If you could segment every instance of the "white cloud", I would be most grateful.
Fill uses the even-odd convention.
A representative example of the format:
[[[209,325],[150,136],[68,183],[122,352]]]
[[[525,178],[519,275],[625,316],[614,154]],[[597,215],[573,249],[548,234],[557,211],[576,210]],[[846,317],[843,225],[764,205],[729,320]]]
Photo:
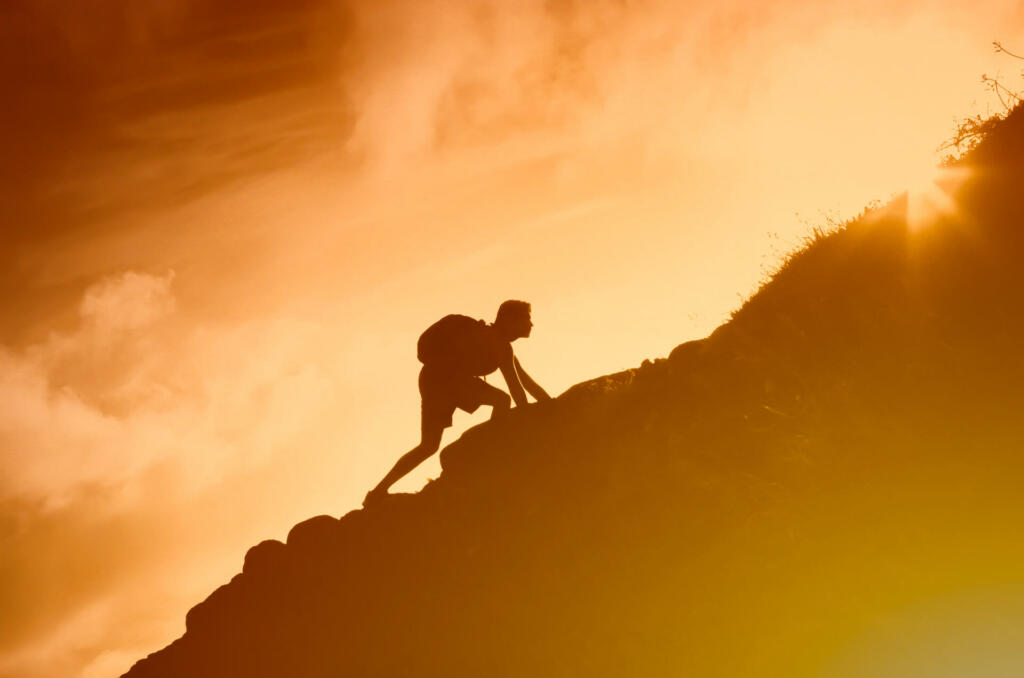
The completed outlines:
[[[229,326],[198,325],[177,315],[172,272],[159,275],[128,271],[98,281],[83,293],[79,325],[20,350],[0,346],[0,500],[19,530],[0,536],[0,551],[15,567],[6,585],[25,592],[0,613],[21,635],[0,645],[0,675],[49,676],[57,665],[92,677],[119,670],[176,633],[185,610],[224,576],[222,550],[237,555],[254,535],[267,532],[266,516],[293,484],[303,489],[302,475],[291,468],[298,458],[329,451],[342,409],[331,349],[319,324],[274,316]],[[56,578],[74,558],[91,563]],[[272,470],[276,480],[272,493],[258,479]],[[153,554],[173,554],[172,565]],[[145,545],[155,531],[160,533],[156,543]],[[211,567],[211,551],[221,559]],[[124,629],[138,629],[130,639]]]
[[[52,335],[45,341],[17,353],[0,346],[0,497],[42,502],[50,510],[68,505],[80,491],[104,488],[121,497],[138,496],[132,484],[157,463],[165,462],[188,468],[181,491],[193,492],[239,469],[267,462],[276,451],[309,426],[332,401],[332,384],[304,347],[317,328],[277,319],[234,328],[179,328],[174,319],[173,272],[158,276],[129,271],[100,281],[85,291],[81,305],[82,324],[72,332]]]
[[[172,270],[161,276],[128,271],[119,275],[109,277],[90,287],[86,292],[80,306],[80,314],[89,324],[94,331],[112,335],[128,331],[143,329],[173,312],[175,307],[175,299],[170,288],[175,274]]]

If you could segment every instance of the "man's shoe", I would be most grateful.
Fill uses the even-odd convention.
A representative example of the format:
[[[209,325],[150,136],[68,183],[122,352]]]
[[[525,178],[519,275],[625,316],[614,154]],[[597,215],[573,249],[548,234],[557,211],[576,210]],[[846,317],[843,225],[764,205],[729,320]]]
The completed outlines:
[[[387,490],[379,489],[373,489],[366,494],[363,503],[363,508],[368,508],[373,505],[378,504],[390,495]]]

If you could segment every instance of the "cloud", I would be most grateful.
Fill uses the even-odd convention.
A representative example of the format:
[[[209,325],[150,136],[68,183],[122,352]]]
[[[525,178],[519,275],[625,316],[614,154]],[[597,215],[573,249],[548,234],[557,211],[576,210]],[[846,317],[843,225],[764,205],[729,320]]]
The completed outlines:
[[[332,427],[342,420],[338,378],[322,350],[321,326],[285,318],[265,318],[232,326],[199,325],[179,316],[174,272],[125,271],[96,281],[80,295],[78,324],[21,349],[0,346],[0,574],[3,580],[0,615],[10,627],[0,645],[0,675],[45,675],[42,666],[76,668],[93,653],[106,652],[89,671],[101,672],[174,633],[185,610],[208,585],[210,553],[239,549],[267,525],[253,518],[274,511],[276,496],[265,494],[260,478],[269,473],[277,478],[276,493],[285,493],[290,465],[320,451],[310,441],[331,445]],[[153,618],[153,600],[162,597],[177,612],[169,630],[167,619]],[[171,562],[179,573],[157,576]],[[179,583],[177,574],[196,571]]]
[[[215,0],[139,3],[128,0],[96,0],[87,7],[48,0],[23,0],[6,6],[0,52],[8,105],[0,114],[13,147],[1,163],[21,218],[34,224],[36,235],[19,229],[18,238],[38,238],[38,233],[96,227],[113,213],[181,204],[261,174],[323,156],[344,168],[366,162],[391,168],[444,148],[488,143],[516,132],[566,127],[585,106],[601,106],[608,75],[667,41],[646,42],[652,26],[679,25],[700,10],[682,10],[672,3],[558,2],[523,0],[514,7],[493,0],[452,3],[415,0],[381,3],[334,0],[246,3],[245,9]]]
[[[102,406],[115,395],[121,399],[140,396],[140,388],[131,384],[152,338],[146,333],[174,311],[174,298],[170,290],[173,272],[160,276],[130,272],[100,281],[86,291],[80,307],[82,325],[71,334],[52,334],[45,343],[30,347],[21,355],[0,346],[0,466],[5,480],[0,484],[0,499],[36,499],[55,509],[70,501],[76,488],[94,484],[117,485],[144,467],[145,454],[116,454],[139,439],[138,427],[130,420],[122,420]],[[125,433],[136,433],[127,439]]]
[[[97,0],[86,5],[40,0],[17,0],[0,8],[0,73],[7,103],[0,112],[0,123],[4,128],[0,182],[14,212],[11,242],[36,239],[42,234],[94,229],[113,213],[171,205],[205,195],[226,185],[304,158],[337,133],[343,140],[349,125],[337,77],[339,53],[348,25],[344,4],[330,0],[311,0],[291,3],[253,2],[245,6],[208,0],[138,3],[131,0]]]
[[[175,299],[170,289],[174,275],[173,270],[162,277],[129,271],[117,276],[108,278],[94,285],[86,291],[80,306],[80,316],[90,325],[90,330],[101,335],[101,340],[109,340],[123,333],[145,329],[174,311]]]
[[[656,122],[686,101],[714,75],[735,79],[709,96],[754,96],[763,64],[755,58],[784,42],[797,43],[828,21],[879,13],[896,17],[911,4],[866,0],[828,11],[804,0],[765,6],[741,2],[707,3],[521,0],[512,5],[494,0],[361,2],[354,0],[255,1],[240,5],[212,0],[138,3],[131,0],[96,0],[85,5],[47,0],[22,0],[5,5],[0,32],[0,60],[8,104],[0,113],[11,147],[0,162],[14,209],[33,229],[14,229],[16,238],[34,240],[45,232],[99,228],[112,214],[180,205],[280,168],[322,159],[343,170],[358,170],[365,162],[391,170],[429,158],[439,150],[487,145],[524,133],[580,131],[580,125],[605,134],[625,118],[623,109],[634,104],[633,125]]]
[[[51,510],[65,506],[78,492],[103,487],[126,491],[154,465],[167,461],[189,465],[188,481],[193,491],[248,463],[266,462],[276,446],[303,428],[330,399],[331,383],[315,364],[303,360],[299,352],[311,329],[274,321],[231,329],[180,328],[174,319],[173,271],[160,275],[129,271],[97,282],[85,291],[80,306],[81,323],[73,332],[51,334],[46,341],[19,352],[0,350],[0,499],[35,499]]]
[[[320,161],[342,186],[369,166],[385,184],[397,173],[427,172],[446,151],[487,148],[524,134],[564,129],[578,118],[580,105],[600,106],[602,96],[598,71],[622,44],[616,25],[639,22],[645,15],[611,2],[577,4],[524,0],[513,13],[500,2],[413,2],[376,3],[311,0],[292,3],[252,2],[241,12],[236,4],[209,0],[139,3],[128,0],[98,0],[87,7],[48,0],[24,0],[4,6],[0,54],[9,106],[0,111],[6,139],[17,146],[2,154],[1,196],[10,210],[0,262],[0,340],[20,341],[61,312],[72,313],[82,286],[118,269],[174,266],[194,248],[205,249],[259,228],[226,214],[214,224],[207,220],[154,226],[162,216],[252,185],[255,178]],[[295,242],[318,240],[318,233],[295,231]],[[180,258],[172,262],[168,244]]]

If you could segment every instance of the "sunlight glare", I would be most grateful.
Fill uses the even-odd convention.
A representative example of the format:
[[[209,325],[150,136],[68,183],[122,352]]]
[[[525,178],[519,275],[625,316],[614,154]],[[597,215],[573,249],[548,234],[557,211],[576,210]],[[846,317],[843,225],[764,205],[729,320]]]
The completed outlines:
[[[1007,677],[1024,675],[1024,606],[1019,586],[1009,585],[1002,589],[970,591],[924,602],[914,608],[892,613],[879,621],[876,627],[848,649],[824,674],[828,678],[853,678],[859,676],[878,678],[901,678],[907,676],[927,676],[931,678],[957,678],[961,676]]]
[[[915,175],[914,179],[907,184],[906,195],[906,221],[911,231],[918,231],[943,217],[956,214],[957,209],[956,202],[954,197],[957,190],[970,174],[970,170],[965,167],[952,167],[930,166]]]

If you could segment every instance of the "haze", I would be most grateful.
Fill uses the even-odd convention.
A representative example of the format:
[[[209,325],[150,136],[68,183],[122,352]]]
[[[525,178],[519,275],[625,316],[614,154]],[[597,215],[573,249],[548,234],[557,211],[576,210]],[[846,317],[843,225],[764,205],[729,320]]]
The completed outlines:
[[[533,303],[534,335],[515,346],[523,364],[553,395],[584,379],[636,365],[717,327],[809,229],[925,179],[957,116],[990,112],[980,74],[1015,76],[1017,65],[993,53],[990,42],[1022,35],[1024,4],[1004,2],[694,2],[303,2],[180,0],[20,1],[0,8],[4,200],[0,332],[0,676],[114,676],[183,633],[186,610],[239,570],[247,547],[313,515],[346,513],[418,437],[415,340],[421,330],[450,311],[489,319],[506,297]],[[435,457],[394,489],[412,492],[440,471]],[[487,416],[459,414],[445,441]]]

